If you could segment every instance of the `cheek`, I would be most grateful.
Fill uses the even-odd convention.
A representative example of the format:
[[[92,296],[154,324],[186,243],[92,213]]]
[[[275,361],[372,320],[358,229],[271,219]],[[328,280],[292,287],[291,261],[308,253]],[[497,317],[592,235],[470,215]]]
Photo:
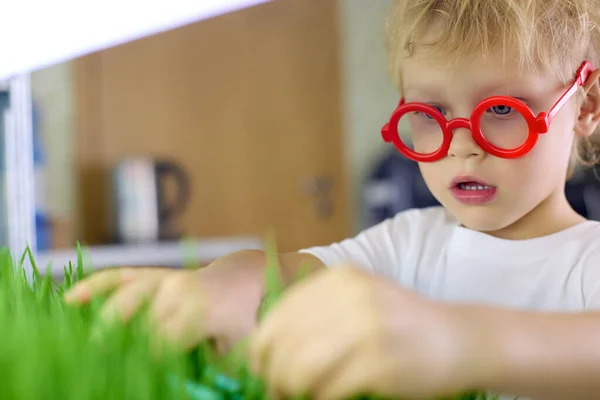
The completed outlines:
[[[575,137],[575,127],[577,120],[577,114],[575,104],[571,102],[568,107],[560,111],[551,123],[549,131],[545,135],[545,142],[548,142],[548,146],[551,146],[555,152],[564,153],[570,155],[570,151]]]
[[[546,160],[531,153],[529,155],[520,159],[501,161],[498,162],[498,167],[493,169],[497,172],[498,181],[502,188],[510,191],[514,191],[529,196],[531,189],[535,191],[535,187],[539,187],[539,184],[543,184],[545,177],[545,170]]]
[[[443,167],[438,163],[420,163],[419,166],[422,175],[430,191],[437,197],[441,190],[446,189],[450,179],[453,177],[446,177],[443,171]]]
[[[553,123],[550,130],[543,136],[541,136],[533,154],[536,158],[542,159],[546,162],[549,169],[557,168],[557,170],[562,170],[567,168],[572,152],[572,148],[574,141],[574,132],[573,125],[574,121],[570,118],[557,118]]]
[[[573,140],[573,133],[569,132],[567,123],[553,125],[553,129],[543,136],[541,136],[535,148],[525,157],[504,164],[502,175],[509,185],[519,189],[528,190],[534,188],[546,187],[550,188],[555,186],[564,182],[571,155],[571,151]]]

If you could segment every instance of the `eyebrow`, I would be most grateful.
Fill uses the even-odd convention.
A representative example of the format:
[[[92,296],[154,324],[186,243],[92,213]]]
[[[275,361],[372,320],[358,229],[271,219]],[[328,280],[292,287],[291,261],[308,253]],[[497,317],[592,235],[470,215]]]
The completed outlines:
[[[535,94],[535,90],[538,86],[535,82],[528,80],[524,80],[519,82],[514,82],[507,84],[504,82],[496,82],[490,83],[480,86],[476,92],[477,95],[481,96],[485,96],[489,95],[493,93],[500,93],[503,95],[508,95],[505,93],[516,92],[522,94],[526,94],[529,96]],[[535,89],[532,92],[531,88]]]
[[[528,80],[524,80],[520,82],[513,82],[507,85],[505,81],[493,81],[479,87],[472,94],[479,98],[489,97],[491,95],[505,95],[521,99],[528,97],[539,96],[545,94],[535,90],[538,86],[535,81]],[[407,85],[404,90],[404,97],[412,96],[430,98],[440,100],[446,100],[443,85],[435,85],[427,83],[416,85]]]
[[[406,86],[404,89],[404,96],[407,97],[413,92],[417,93],[422,96],[429,97],[438,97],[436,98],[442,97],[444,91],[440,89],[440,86],[427,84],[426,85],[412,86]]]

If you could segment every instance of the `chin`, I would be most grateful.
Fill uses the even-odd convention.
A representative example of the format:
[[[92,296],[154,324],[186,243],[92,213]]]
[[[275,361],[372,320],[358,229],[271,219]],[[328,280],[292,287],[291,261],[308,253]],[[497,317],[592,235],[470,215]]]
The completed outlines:
[[[504,229],[510,225],[510,224],[503,223],[499,221],[487,220],[472,220],[463,219],[459,220],[463,226],[469,229],[481,232],[487,233],[491,233],[499,231]]]
[[[500,212],[492,207],[486,206],[474,207],[476,206],[460,206],[458,207],[449,208],[449,210],[464,227],[474,230],[487,233],[491,233],[505,229],[514,223],[518,218],[510,218],[511,216]]]

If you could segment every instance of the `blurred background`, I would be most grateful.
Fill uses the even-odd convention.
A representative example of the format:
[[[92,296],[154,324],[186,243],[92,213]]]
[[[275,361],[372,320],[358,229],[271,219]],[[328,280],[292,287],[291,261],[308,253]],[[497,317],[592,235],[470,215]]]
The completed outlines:
[[[390,0],[276,0],[175,28],[30,72],[34,202],[36,251],[44,262],[52,261],[59,266],[73,258],[77,240],[91,250],[96,268],[115,264],[180,266],[186,250],[206,262],[239,248],[264,248],[266,232],[273,231],[280,252],[341,240],[406,208],[437,204],[426,188],[415,165],[405,161],[381,140],[380,131],[399,98],[388,76],[382,37],[383,19]],[[598,217],[599,195],[595,186],[584,195],[580,183],[588,179],[579,174],[571,197],[582,212]],[[8,106],[7,89],[0,86],[0,108]]]

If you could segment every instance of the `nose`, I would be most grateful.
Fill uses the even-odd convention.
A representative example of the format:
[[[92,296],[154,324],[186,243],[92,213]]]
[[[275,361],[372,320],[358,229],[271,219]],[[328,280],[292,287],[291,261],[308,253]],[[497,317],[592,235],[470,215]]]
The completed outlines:
[[[448,150],[448,157],[453,158],[464,158],[479,157],[485,153],[477,144],[473,138],[470,126],[466,126],[465,124],[460,124],[459,126],[455,126],[453,130],[453,135],[450,146]]]

